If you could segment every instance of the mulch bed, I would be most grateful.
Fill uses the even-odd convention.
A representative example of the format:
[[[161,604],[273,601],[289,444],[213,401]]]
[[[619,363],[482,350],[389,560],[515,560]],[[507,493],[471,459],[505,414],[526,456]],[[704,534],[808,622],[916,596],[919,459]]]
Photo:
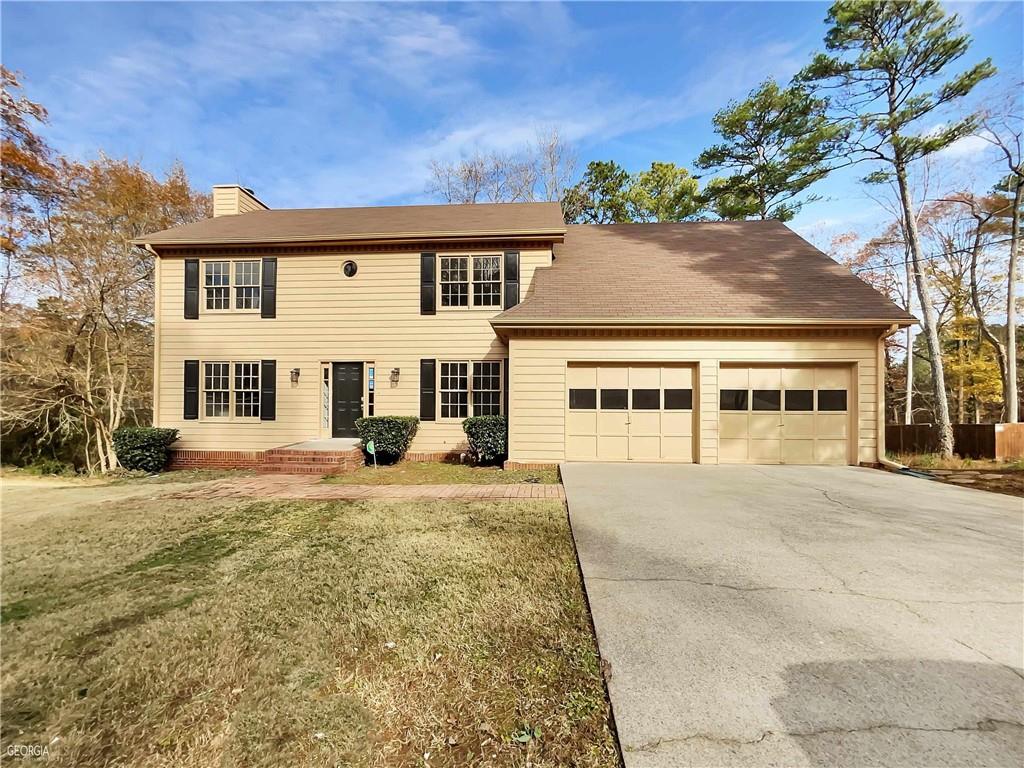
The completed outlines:
[[[928,469],[923,470],[936,477],[939,481],[960,486],[1021,497],[1024,497],[1024,471],[1018,470],[950,470]]]

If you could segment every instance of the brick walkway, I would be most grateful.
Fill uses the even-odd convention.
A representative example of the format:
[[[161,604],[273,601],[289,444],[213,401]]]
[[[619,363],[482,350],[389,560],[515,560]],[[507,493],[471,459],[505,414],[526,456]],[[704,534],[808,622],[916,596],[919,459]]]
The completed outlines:
[[[527,483],[492,485],[457,484],[441,485],[360,485],[322,484],[319,477],[295,475],[263,475],[254,477],[220,480],[174,494],[174,499],[264,498],[330,500],[394,499],[429,500],[447,499],[460,500],[546,499],[565,500],[564,490],[560,484],[533,484]]]

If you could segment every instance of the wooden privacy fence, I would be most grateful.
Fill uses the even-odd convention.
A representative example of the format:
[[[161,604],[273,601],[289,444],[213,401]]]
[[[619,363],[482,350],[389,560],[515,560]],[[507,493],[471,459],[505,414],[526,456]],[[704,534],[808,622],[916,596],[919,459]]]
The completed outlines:
[[[963,458],[1008,459],[1024,457],[1024,423],[1002,424],[953,424],[954,440],[954,452]],[[938,428],[931,424],[913,424],[909,425],[887,425],[885,433],[886,451],[898,454],[933,453],[939,450]]]

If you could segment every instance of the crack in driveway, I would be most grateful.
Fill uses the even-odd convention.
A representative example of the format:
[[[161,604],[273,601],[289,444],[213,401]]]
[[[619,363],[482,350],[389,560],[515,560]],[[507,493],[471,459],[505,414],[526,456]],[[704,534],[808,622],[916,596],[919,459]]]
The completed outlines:
[[[742,592],[754,592],[771,591],[805,593],[819,593],[840,596],[857,597],[888,602],[893,602],[906,607],[922,619],[928,620],[906,605],[907,602],[922,604],[935,604],[965,606],[980,605],[1024,605],[1024,601],[972,600],[963,601],[924,599],[914,599],[906,600],[860,592],[848,588],[844,591],[813,587],[798,587],[739,585],[678,577],[614,577],[586,575],[586,580],[616,583],[659,583],[683,583]]]
[[[744,746],[758,744],[769,738],[784,737],[797,739],[839,734],[847,735],[884,730],[933,733],[993,732],[1001,725],[1024,729],[1024,723],[987,717],[971,726],[958,726],[950,728],[937,728],[903,725],[891,723],[881,723],[855,728],[841,728],[833,727],[817,729],[810,731],[780,731],[766,730],[753,739],[739,739],[705,733],[696,733],[685,736],[661,738],[638,745],[627,745],[623,748],[628,752],[655,751],[668,745],[696,740],[709,741],[718,744],[734,746]]]

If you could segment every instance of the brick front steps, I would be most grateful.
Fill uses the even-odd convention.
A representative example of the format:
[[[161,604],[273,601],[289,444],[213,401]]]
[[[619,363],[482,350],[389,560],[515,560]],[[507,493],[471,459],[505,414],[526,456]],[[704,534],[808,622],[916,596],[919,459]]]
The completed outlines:
[[[259,473],[308,474],[324,475],[331,474],[339,474],[356,470],[364,465],[363,452],[358,448],[336,451],[299,450],[284,448],[270,449],[264,453],[264,462],[256,468]]]
[[[334,451],[314,450],[296,450],[283,447],[262,451],[227,451],[187,449],[171,451],[169,469],[175,470],[192,469],[254,469],[261,474],[301,474],[318,475],[337,474],[353,471],[364,465],[363,454],[360,448]]]

